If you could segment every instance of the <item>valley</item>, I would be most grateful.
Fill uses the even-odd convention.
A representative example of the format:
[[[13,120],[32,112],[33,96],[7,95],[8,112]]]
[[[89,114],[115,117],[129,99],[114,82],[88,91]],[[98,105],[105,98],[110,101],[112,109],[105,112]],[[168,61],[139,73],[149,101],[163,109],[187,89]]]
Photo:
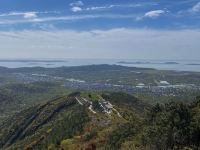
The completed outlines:
[[[119,65],[92,65],[90,66],[52,68],[43,68],[39,67],[31,68],[1,68],[0,103],[0,149],[5,150],[41,150],[45,149],[52,150],[96,150],[118,149],[121,150],[132,149],[141,150],[173,148],[177,147],[181,148],[197,148],[199,143],[194,140],[199,138],[198,133],[198,119],[200,87],[200,73],[196,72],[188,72],[166,71],[151,69],[117,66]],[[177,138],[171,138],[169,134],[173,134]],[[167,143],[172,139],[170,145]]]
[[[0,0],[0,150],[200,150],[200,24],[200,0],[78,0]]]

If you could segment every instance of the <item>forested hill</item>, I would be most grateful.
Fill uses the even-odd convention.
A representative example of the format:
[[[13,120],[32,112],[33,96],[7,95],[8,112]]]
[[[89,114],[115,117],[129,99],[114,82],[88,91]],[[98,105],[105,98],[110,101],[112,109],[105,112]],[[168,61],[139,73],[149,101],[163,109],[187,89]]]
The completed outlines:
[[[19,150],[23,149],[30,150],[41,150],[45,149],[54,150],[68,149],[73,150],[86,149],[84,150],[107,149],[115,150],[118,149],[124,150],[129,149],[148,150],[181,149],[198,149],[200,138],[200,100],[199,96],[192,104],[177,103],[173,102],[163,105],[159,105],[151,106],[136,98],[129,94],[116,92],[112,93],[77,92],[69,94],[68,96],[62,96],[44,103],[37,106],[31,107],[17,114],[0,124],[0,145],[1,149],[13,150],[14,149]]]
[[[139,127],[137,123],[140,119],[141,111],[150,107],[141,101],[130,95],[122,93],[110,93],[100,94],[89,92],[76,92],[67,96],[63,96],[37,106],[28,109],[18,113],[1,124],[0,133],[0,147],[3,149],[48,149],[58,149],[70,147],[70,149],[83,148],[85,149],[90,148],[106,147],[105,146],[113,147],[111,139],[117,130],[123,126],[124,126],[128,133],[122,140],[119,139],[117,147],[119,147],[127,137],[137,131],[134,129]],[[118,95],[122,102],[119,103]],[[135,123],[130,123],[133,118]],[[134,131],[129,132],[132,128],[132,126]]]
[[[67,73],[71,74],[72,73],[78,73],[82,72],[83,73],[88,73],[111,72],[116,72],[123,71],[121,72],[138,71],[152,71],[156,69],[145,68],[129,67],[117,65],[112,65],[102,64],[100,65],[94,65],[76,66],[66,66],[54,68],[35,67],[28,67],[12,68],[0,67],[0,72],[3,74],[21,73],[25,74],[28,73],[38,73],[38,74],[42,73],[48,75],[56,75],[63,76]]]

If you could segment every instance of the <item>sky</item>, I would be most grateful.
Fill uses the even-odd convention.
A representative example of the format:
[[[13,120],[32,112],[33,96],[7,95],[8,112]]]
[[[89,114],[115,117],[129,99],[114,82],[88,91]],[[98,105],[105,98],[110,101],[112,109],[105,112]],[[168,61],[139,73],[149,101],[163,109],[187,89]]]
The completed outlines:
[[[112,58],[123,59],[195,59],[200,60],[200,0],[110,0],[83,0],[79,1],[73,0],[0,0],[0,59],[13,59],[17,58],[21,59],[38,58],[93,58],[108,59]]]

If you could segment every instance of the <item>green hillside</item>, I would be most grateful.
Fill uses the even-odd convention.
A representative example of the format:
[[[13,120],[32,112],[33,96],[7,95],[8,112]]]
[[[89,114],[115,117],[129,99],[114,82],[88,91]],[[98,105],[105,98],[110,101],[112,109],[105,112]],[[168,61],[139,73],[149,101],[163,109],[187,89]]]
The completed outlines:
[[[143,150],[188,149],[198,149],[200,141],[200,136],[199,123],[200,119],[199,115],[200,109],[200,101],[199,97],[191,104],[178,103],[173,102],[161,105],[158,104],[154,106],[149,105],[131,95],[125,93],[117,92],[93,93],[95,92],[75,92],[65,96],[59,97],[52,100],[25,110],[18,113],[0,124],[0,148],[4,150],[80,150]]]

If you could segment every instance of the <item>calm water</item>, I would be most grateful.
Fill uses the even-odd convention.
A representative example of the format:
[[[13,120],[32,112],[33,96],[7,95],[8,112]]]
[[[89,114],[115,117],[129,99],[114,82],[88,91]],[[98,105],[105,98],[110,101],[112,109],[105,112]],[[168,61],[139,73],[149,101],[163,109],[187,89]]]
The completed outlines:
[[[28,67],[35,67],[37,66],[51,68],[55,67],[68,66],[79,66],[83,65],[102,64],[114,64],[126,66],[146,68],[152,68],[164,70],[168,70],[187,71],[193,71],[200,72],[200,60],[139,60],[133,59],[135,60],[113,59],[66,59],[54,60],[50,60],[44,59],[46,60],[0,60],[0,66],[11,68]]]

